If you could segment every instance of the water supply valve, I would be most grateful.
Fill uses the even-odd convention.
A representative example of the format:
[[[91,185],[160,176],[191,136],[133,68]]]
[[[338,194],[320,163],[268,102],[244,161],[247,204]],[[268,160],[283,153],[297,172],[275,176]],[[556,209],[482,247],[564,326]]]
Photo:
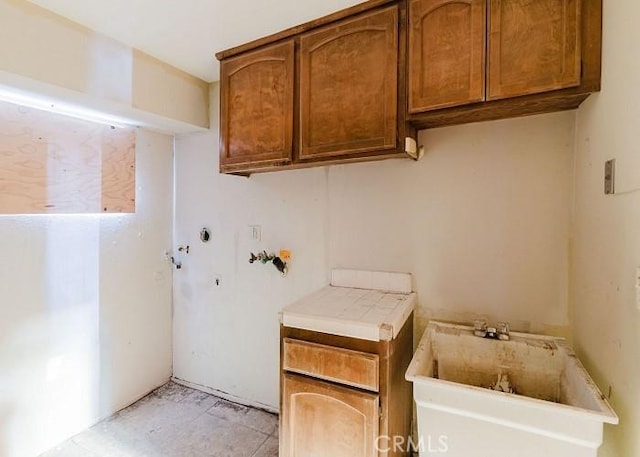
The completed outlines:
[[[280,256],[276,256],[275,254],[269,254],[265,251],[260,252],[255,255],[252,251],[250,254],[249,263],[252,264],[258,262],[262,264],[272,263],[276,268],[283,276],[287,276],[288,268],[286,260],[290,259],[290,252],[286,250],[280,250]]]

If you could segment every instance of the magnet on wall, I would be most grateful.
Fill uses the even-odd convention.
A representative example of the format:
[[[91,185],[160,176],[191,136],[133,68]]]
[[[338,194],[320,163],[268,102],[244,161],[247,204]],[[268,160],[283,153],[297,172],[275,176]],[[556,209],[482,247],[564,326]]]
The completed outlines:
[[[208,228],[204,227],[201,231],[200,234],[200,238],[203,243],[205,243],[209,241],[211,237],[211,236],[210,232]]]

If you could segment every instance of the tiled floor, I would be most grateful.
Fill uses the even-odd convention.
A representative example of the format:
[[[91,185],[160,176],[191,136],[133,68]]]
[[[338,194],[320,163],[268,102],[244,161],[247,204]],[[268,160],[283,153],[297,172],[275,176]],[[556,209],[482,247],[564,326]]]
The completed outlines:
[[[39,457],[274,457],[278,457],[278,419],[276,415],[259,410],[238,405],[208,394],[172,383],[169,383],[136,403]]]

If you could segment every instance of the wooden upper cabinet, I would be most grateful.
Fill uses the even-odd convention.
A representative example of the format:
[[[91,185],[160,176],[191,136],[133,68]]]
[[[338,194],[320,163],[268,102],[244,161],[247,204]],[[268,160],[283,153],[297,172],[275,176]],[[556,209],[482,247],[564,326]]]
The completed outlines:
[[[397,148],[398,108],[398,7],[394,6],[360,15],[352,19],[343,20],[300,36],[300,159],[306,159],[346,155]]]
[[[410,0],[409,11],[409,112],[413,113],[483,101],[485,97],[486,4],[486,0]]]
[[[497,99],[538,93],[581,85],[581,0],[490,0],[489,27],[489,46],[488,99]]]
[[[293,138],[294,83],[294,41],[290,40],[283,43],[274,44],[253,52],[246,53],[221,61],[221,104],[220,163],[221,171],[240,169],[247,164],[286,164],[292,160]]]

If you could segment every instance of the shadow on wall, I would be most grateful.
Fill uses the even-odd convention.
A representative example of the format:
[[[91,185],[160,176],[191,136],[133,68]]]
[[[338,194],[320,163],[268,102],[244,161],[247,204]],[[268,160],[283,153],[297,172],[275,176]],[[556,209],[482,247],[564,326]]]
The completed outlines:
[[[9,419],[11,415],[9,407],[5,405],[0,405],[0,457],[4,457],[8,455],[7,443],[7,439],[6,435],[9,423]]]

